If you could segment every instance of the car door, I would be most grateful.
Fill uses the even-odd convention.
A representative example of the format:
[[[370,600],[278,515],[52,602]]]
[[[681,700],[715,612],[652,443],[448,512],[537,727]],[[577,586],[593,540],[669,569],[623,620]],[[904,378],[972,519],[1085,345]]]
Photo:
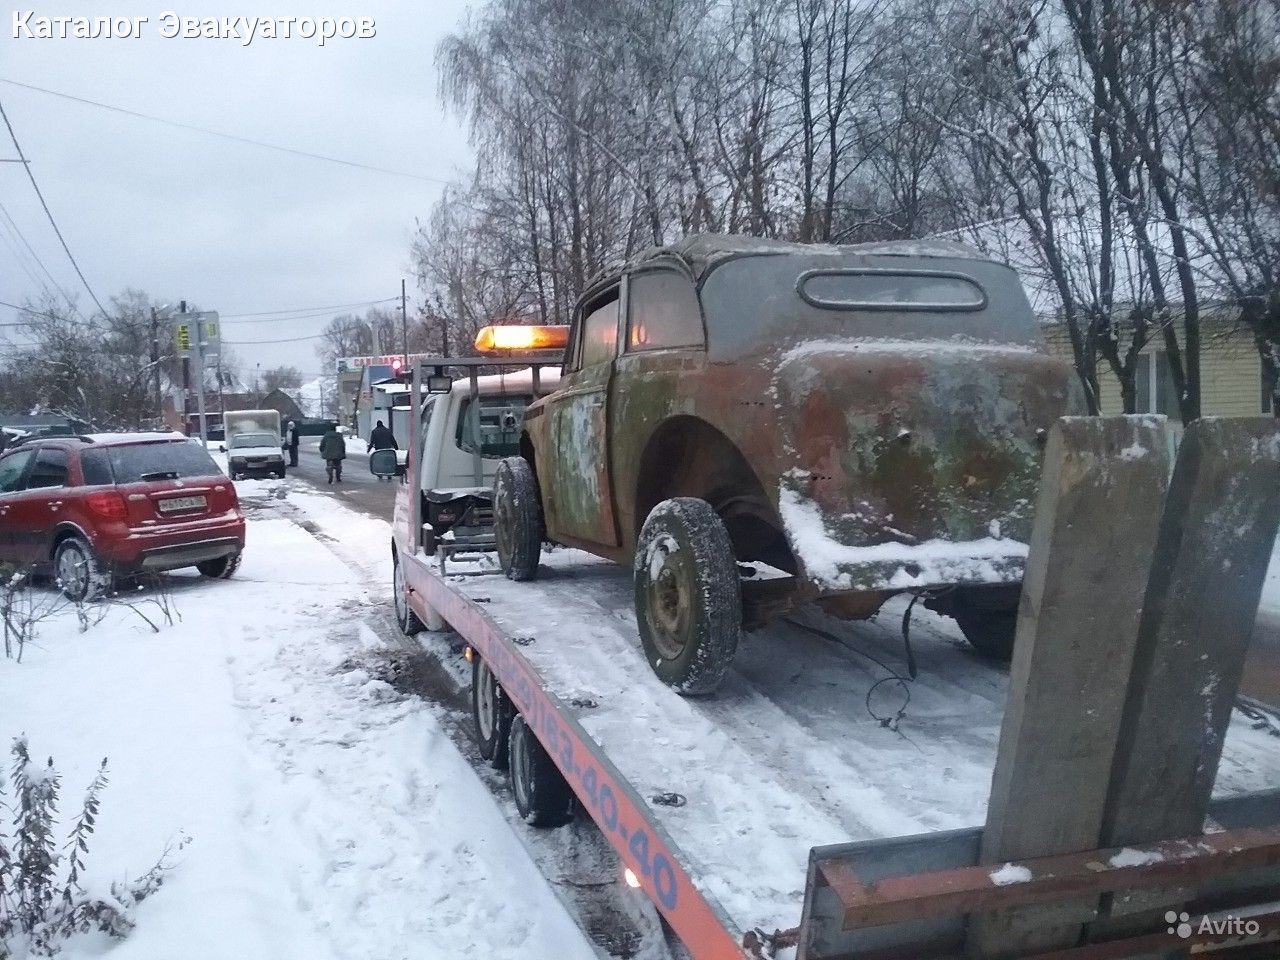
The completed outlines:
[[[619,544],[609,466],[607,433],[609,392],[617,350],[621,314],[620,285],[614,285],[586,302],[580,308],[569,371],[562,377],[559,388],[549,399],[547,408],[554,452],[552,468],[551,527],[555,534],[607,547]]]
[[[17,543],[13,531],[14,519],[14,505],[17,495],[24,487],[28,468],[33,460],[35,451],[31,449],[11,451],[0,458],[0,560],[11,562],[18,562]]]
[[[10,497],[8,518],[17,561],[23,563],[36,563],[49,561],[48,548],[51,541],[53,528],[63,517],[66,504],[68,475],[68,450],[62,445],[41,445],[33,451],[35,455],[27,473],[23,489]]]

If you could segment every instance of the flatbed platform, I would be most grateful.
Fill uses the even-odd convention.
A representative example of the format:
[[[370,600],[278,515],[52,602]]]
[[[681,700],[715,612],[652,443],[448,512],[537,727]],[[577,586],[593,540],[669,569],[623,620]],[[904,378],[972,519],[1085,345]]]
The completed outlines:
[[[716,697],[685,699],[661,683],[645,663],[634,620],[630,571],[570,548],[544,552],[537,582],[515,584],[501,575],[438,577],[433,562],[420,555],[406,559],[411,604],[429,603],[478,647],[542,740],[566,774],[584,806],[622,856],[645,869],[645,885],[695,957],[742,955],[742,936],[751,930],[786,930],[799,925],[811,847],[979,826],[985,817],[1008,683],[1008,670],[976,656],[950,621],[915,606],[910,635],[919,670],[914,683],[891,679],[907,674],[900,623],[908,598],[896,598],[871,622],[845,623],[812,611],[747,635]],[[1235,711],[1214,792],[1217,798],[1262,790],[1280,782],[1280,739]],[[694,913],[677,895],[685,874],[706,905]],[[727,936],[701,936],[711,913]],[[600,784],[617,781],[604,804]]]

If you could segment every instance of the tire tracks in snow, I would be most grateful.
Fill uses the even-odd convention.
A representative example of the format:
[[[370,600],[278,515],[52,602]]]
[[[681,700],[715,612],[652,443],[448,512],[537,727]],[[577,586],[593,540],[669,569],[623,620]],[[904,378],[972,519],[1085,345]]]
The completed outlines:
[[[580,817],[568,825],[554,830],[536,830],[523,823],[514,808],[506,773],[494,769],[480,756],[473,737],[469,698],[469,680],[461,660],[462,641],[451,634],[425,633],[406,638],[395,620],[388,576],[383,577],[378,559],[355,554],[305,510],[288,501],[286,486],[283,497],[277,492],[265,501],[254,498],[245,504],[250,511],[279,516],[295,524],[356,575],[369,597],[355,616],[385,645],[385,653],[370,652],[361,664],[373,677],[427,704],[441,728],[498,802],[499,808],[529,855],[604,960],[672,960],[685,955],[649,901],[621,884],[621,863],[590,820]],[[450,669],[450,659],[459,669]]]

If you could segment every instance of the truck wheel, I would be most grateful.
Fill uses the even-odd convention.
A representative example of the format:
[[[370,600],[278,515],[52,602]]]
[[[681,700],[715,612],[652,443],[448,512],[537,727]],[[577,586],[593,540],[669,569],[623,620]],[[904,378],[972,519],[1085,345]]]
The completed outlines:
[[[1017,606],[988,606],[974,600],[965,594],[959,592],[953,603],[951,612],[967,641],[982,657],[1006,663],[1011,659],[1015,643],[1018,611]]]
[[[398,558],[393,558],[393,593],[395,612],[400,630],[407,636],[413,636],[420,632],[424,629],[424,625],[409,605],[407,587],[403,567]]]
[[[58,544],[54,558],[54,568],[57,582],[66,597],[76,603],[93,601],[107,593],[111,585],[111,575],[87,543],[78,537],[70,537]]]
[[[476,652],[472,660],[471,706],[480,755],[496,769],[506,769],[508,765],[509,737],[514,712],[510,702],[483,659]]]
[[[197,570],[205,577],[216,579],[230,579],[235,573],[240,565],[242,553],[238,551],[231,555],[204,561],[196,565]]]
[[[517,715],[512,720],[509,742],[509,771],[516,807],[522,819],[531,826],[550,827],[563,825],[572,819],[572,792],[567,782],[521,716]]]
[[[538,487],[531,465],[522,457],[507,457],[500,462],[495,476],[494,503],[496,546],[500,568],[512,581],[530,581],[536,578],[541,549],[542,536]]]
[[[742,628],[742,610],[739,578],[730,539],[722,521],[707,501],[693,498],[675,498],[658,503],[646,520],[637,545],[634,564],[635,611],[645,655],[657,676],[683,695],[705,695],[715,691],[735,654]]]

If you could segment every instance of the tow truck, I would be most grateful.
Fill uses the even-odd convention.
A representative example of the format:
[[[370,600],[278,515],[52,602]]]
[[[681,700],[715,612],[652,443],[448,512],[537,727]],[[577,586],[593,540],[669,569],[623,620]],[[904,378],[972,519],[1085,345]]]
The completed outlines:
[[[529,369],[529,394],[540,395],[539,370],[561,363],[559,334],[481,334],[486,357],[425,359],[411,371],[411,423],[419,425],[397,497],[392,544],[396,617],[404,634],[449,629],[461,636],[472,671],[471,705],[479,751],[495,767],[508,769],[515,806],[528,825],[547,828],[588,816],[619,856],[623,882],[646,895],[694,960],[791,957],[809,960],[970,957],[1075,960],[1161,956],[1280,956],[1280,725],[1265,704],[1239,712],[1236,688],[1280,511],[1280,447],[1272,423],[1203,421],[1187,429],[1174,469],[1171,436],[1161,417],[1066,418],[1050,431],[1011,670],[974,656],[942,619],[901,595],[869,623],[849,624],[813,610],[780,621],[751,636],[714,699],[684,699],[647,669],[633,611],[631,571],[568,547],[546,550],[536,582],[505,579],[477,541],[470,569],[444,567],[424,485],[425,400],[453,392],[456,371],[476,399],[484,369]],[[1233,516],[1233,537],[1218,534],[1217,514]],[[477,489],[491,473],[477,456],[472,478]],[[1106,496],[1114,508],[1100,525],[1097,504]]]

